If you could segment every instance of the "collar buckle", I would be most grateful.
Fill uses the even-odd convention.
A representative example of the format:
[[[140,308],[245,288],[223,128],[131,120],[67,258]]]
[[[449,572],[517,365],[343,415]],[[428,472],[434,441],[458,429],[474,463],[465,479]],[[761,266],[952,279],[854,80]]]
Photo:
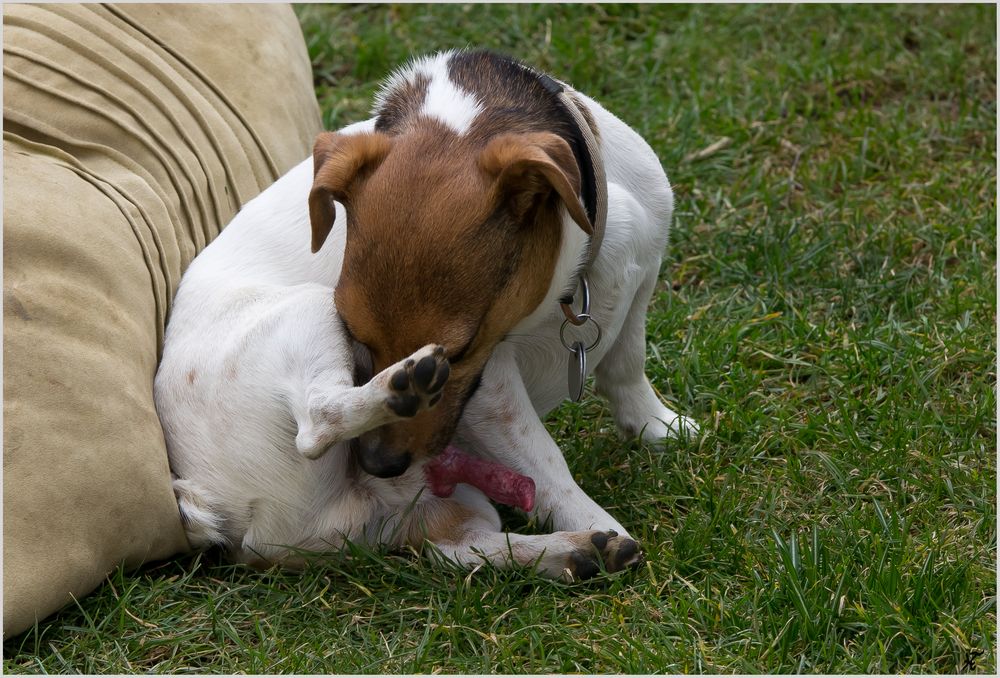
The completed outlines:
[[[564,302],[559,304],[568,322],[575,326],[580,326],[586,323],[590,318],[590,298],[588,278],[585,275],[580,277],[580,285],[582,293],[582,299],[581,312],[577,313],[572,307],[573,298],[571,297],[568,303]]]

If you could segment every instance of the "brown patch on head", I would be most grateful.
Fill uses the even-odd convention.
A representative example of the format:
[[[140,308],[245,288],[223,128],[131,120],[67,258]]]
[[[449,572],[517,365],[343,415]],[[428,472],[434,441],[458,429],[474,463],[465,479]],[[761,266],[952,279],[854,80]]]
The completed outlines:
[[[492,228],[479,228],[497,217],[488,177],[475,166],[474,158],[458,152],[462,140],[438,126],[393,139],[392,151],[348,199],[348,234],[344,264],[337,291],[337,310],[354,336],[372,350],[375,373],[428,343],[441,343],[454,352],[471,340],[485,311],[516,268],[522,243],[498,223]]]
[[[188,372],[186,376],[188,384],[194,384],[197,375],[195,370],[191,368]]]
[[[343,135],[332,133],[322,133],[316,139],[313,152],[314,164],[314,182],[309,197],[309,209],[312,232],[312,252],[318,252],[332,228],[336,214],[334,201],[346,202],[353,187],[373,171],[390,150],[391,143],[388,137],[378,134]]]
[[[569,145],[559,136],[549,133],[533,133],[519,135],[509,134],[494,138],[486,147],[480,157],[480,166],[492,175],[496,176],[502,192],[510,199],[515,218],[522,220],[531,216],[527,214],[529,209],[537,209],[537,203],[549,197],[554,189],[562,200],[570,215],[585,232],[592,233],[593,228],[578,197],[580,186],[580,174]]]

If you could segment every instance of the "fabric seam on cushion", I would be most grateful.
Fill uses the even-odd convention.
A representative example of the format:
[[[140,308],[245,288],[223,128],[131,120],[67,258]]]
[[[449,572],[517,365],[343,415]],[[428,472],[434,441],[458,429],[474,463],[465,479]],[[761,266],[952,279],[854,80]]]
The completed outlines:
[[[166,268],[160,243],[144,209],[116,186],[99,175],[80,166],[78,160],[58,147],[34,142],[4,130],[3,139],[33,150],[37,157],[42,157],[73,172],[103,194],[124,216],[138,242],[149,276],[157,321],[156,333],[157,343],[157,365],[162,355],[162,348],[167,314],[156,288],[156,278],[153,258],[136,222],[132,215],[113,197],[112,193],[125,202],[133,206],[142,218],[147,229],[153,233],[153,244],[162,268]]]
[[[198,68],[192,63],[135,20],[131,18],[114,5],[104,5],[103,7],[136,30],[140,32],[190,70],[211,91],[222,101],[233,115],[239,120],[253,140],[268,166],[268,168],[272,175],[272,182],[277,180],[280,174],[274,161],[256,131],[237,108],[219,88]]]
[[[89,111],[123,129],[132,132],[117,120],[100,109],[46,85],[28,79],[4,65],[3,71],[4,75],[54,97],[63,99],[73,105]],[[24,115],[19,111],[11,111],[5,108],[4,117],[17,123],[26,129],[51,130],[46,134],[53,138],[60,138],[63,132],[32,117]],[[182,181],[178,174],[162,156],[162,152],[146,142],[138,135],[132,134],[145,146],[150,149],[166,172],[177,196],[183,196],[185,192],[181,185]],[[107,151],[109,155],[127,156],[109,146],[74,139],[73,143],[85,147]],[[200,197],[196,197],[200,221],[204,222],[208,221],[208,214],[205,209],[204,202]],[[181,206],[188,221],[193,227],[196,222],[195,216],[188,207],[186,201],[180,200]],[[180,172],[191,186],[193,195],[198,196],[197,185],[187,172]]]
[[[199,107],[183,89],[176,84],[167,71],[139,52],[125,53],[119,48],[119,53],[146,68],[148,72],[159,76],[159,82],[184,105],[185,110],[195,119],[211,145],[223,168],[227,184],[233,187],[236,203],[242,203],[234,173],[226,156],[220,147],[212,126],[204,117]],[[199,250],[215,238],[226,220],[218,216],[218,201],[212,196],[216,209],[216,222],[213,229],[203,200],[196,189],[194,192],[202,219],[199,224],[189,213],[188,222],[191,230],[189,234]],[[144,93],[149,91],[138,79],[128,72],[120,68],[112,61],[77,41],[72,41],[75,48]],[[33,20],[17,16],[9,25],[33,30],[49,39],[66,41],[66,36],[60,35],[56,37],[50,35],[50,28]],[[234,134],[235,139],[248,161],[247,149],[241,140]],[[201,233],[201,246],[192,230],[200,226]],[[161,56],[151,49],[149,53],[162,60]],[[54,11],[42,6],[35,6],[39,10]],[[161,110],[170,108],[164,104]],[[67,20],[62,15],[56,14],[62,19]]]
[[[164,326],[172,300],[173,279],[163,243],[158,232],[153,226],[153,221],[139,203],[122,189],[116,186],[116,191],[124,197],[140,211],[157,254],[164,289],[158,295],[156,291],[158,281],[154,269],[150,269],[154,291],[158,300],[162,296],[163,300],[158,302],[158,306],[162,307],[163,314],[157,318]],[[61,138],[57,131],[35,120],[34,130],[46,136],[80,148],[90,148],[99,150],[118,161],[149,186],[148,180],[129,166],[131,160],[115,149],[71,138]],[[66,149],[39,141],[32,140],[22,135],[6,131],[3,137],[22,140],[25,145],[30,144],[38,148],[51,149],[59,153],[47,153],[57,158],[60,154],[72,160],[72,164],[110,184],[115,184],[88,169],[71,153]],[[18,114],[8,116],[17,126],[24,127]],[[136,237],[145,243],[140,234],[136,231]],[[162,201],[162,197],[153,190],[153,194]],[[169,219],[171,211],[168,205],[167,210]]]
[[[41,56],[19,49],[5,46],[3,51],[28,60],[45,67],[109,99],[122,110],[130,114],[173,160],[177,166],[185,169],[182,173],[192,187],[192,192],[196,194],[200,182],[196,182],[185,161],[172,148],[155,128],[148,124],[143,116],[125,100],[110,92],[96,87],[82,77]],[[145,96],[171,124],[173,128],[184,141],[194,157],[204,177],[211,175],[207,160],[176,118],[170,113],[170,107],[166,105],[151,91],[140,83],[134,83],[140,85],[136,89]],[[216,222],[221,224],[225,218],[213,184],[210,180],[207,184]],[[122,122],[98,110],[90,108],[96,113],[114,122],[123,128],[128,129]],[[158,156],[157,148],[135,136]],[[203,213],[203,219],[208,220],[208,213]]]

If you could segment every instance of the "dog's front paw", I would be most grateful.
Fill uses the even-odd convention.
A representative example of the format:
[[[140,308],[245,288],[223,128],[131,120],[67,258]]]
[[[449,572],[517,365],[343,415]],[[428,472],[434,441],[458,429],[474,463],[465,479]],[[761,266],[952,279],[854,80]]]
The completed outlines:
[[[389,370],[387,406],[399,417],[412,417],[422,410],[431,408],[440,400],[442,390],[450,374],[450,366],[442,346],[432,344],[422,348]]]
[[[621,424],[622,432],[628,437],[639,437],[648,443],[655,445],[663,445],[667,439],[692,439],[697,437],[700,431],[698,424],[692,419],[667,410],[661,414],[652,416],[644,420],[638,420]]]
[[[564,579],[583,580],[592,578],[603,571],[611,573],[638,566],[643,561],[643,554],[637,542],[629,537],[620,536],[613,530],[599,531],[591,533],[586,543],[582,543],[569,555],[568,562],[562,574]]]
[[[664,437],[677,438],[695,438],[699,434],[700,429],[697,423],[692,419],[683,415],[679,415],[674,421],[667,425],[667,429]]]

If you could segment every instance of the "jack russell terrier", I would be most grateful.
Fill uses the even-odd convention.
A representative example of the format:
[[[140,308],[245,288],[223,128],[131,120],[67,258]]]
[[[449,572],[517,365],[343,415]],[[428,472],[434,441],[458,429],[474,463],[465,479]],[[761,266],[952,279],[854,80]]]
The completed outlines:
[[[389,77],[376,99],[374,118],[318,137],[313,154],[249,203],[187,269],[176,295],[155,388],[182,518],[192,547],[223,546],[239,562],[297,564],[305,551],[336,549],[347,540],[394,546],[430,544],[460,564],[533,565],[550,577],[581,579],[638,563],[642,553],[625,528],[582,491],[540,419],[568,396],[578,398],[591,368],[623,434],[654,442],[696,426],[661,403],[644,373],[646,312],[667,240],[673,205],[672,190],[655,154],[640,136],[594,100],[510,58],[483,51],[451,51],[413,61]],[[506,534],[488,497],[524,508],[559,531],[540,535]]]

